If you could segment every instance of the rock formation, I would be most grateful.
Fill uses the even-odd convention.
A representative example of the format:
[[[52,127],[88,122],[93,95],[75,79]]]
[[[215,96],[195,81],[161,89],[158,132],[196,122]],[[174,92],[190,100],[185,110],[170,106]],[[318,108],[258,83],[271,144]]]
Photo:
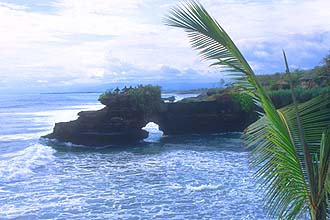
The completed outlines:
[[[210,101],[188,102],[166,103],[165,106],[164,111],[159,114],[157,124],[159,125],[159,129],[163,131],[165,135],[182,134],[188,134],[211,133],[222,132],[243,131],[244,128],[256,118],[252,115],[242,110],[239,104],[229,100],[220,99],[218,100]]]
[[[255,115],[242,110],[239,103],[227,96],[221,96],[214,100],[210,101],[197,101],[187,102],[165,103],[160,99],[160,92],[152,93],[149,89],[141,88],[145,90],[139,94],[140,97],[142,93],[143,99],[135,96],[137,92],[126,94],[110,93],[100,101],[107,106],[102,109],[97,111],[83,111],[78,114],[79,118],[75,121],[56,123],[53,131],[54,132],[44,137],[73,143],[91,146],[96,146],[112,144],[117,144],[140,141],[148,136],[148,132],[141,129],[149,122],[154,122],[158,124],[160,129],[167,135],[182,134],[214,133],[221,132],[241,131],[250,123],[256,119]]]

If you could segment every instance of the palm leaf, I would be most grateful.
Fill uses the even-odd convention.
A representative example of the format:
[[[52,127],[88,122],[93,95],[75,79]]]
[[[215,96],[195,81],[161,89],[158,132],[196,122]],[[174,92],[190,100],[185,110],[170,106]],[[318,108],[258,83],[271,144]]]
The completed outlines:
[[[310,204],[305,201],[309,201],[310,187],[305,186],[308,182],[306,167],[304,160],[304,153],[302,144],[300,142],[299,133],[296,120],[296,114],[291,105],[277,111],[282,115],[283,123],[287,125],[291,141],[295,143],[296,148],[292,148],[283,138],[279,138],[277,131],[269,128],[270,122],[267,117],[263,117],[256,122],[249,126],[244,136],[245,142],[249,148],[254,148],[251,154],[251,163],[257,170],[255,174],[262,188],[270,189],[267,193],[268,201],[267,205],[271,211],[271,216],[281,216],[286,219],[294,219],[308,210]],[[322,132],[330,123],[330,102],[329,95],[325,95],[317,97],[305,103],[298,105],[299,113],[303,122],[303,126],[309,128],[305,130],[307,142],[310,150],[320,158],[325,158],[320,160],[320,164],[329,163],[330,158],[323,156],[330,152],[330,142],[325,142],[328,144],[323,144],[323,149],[327,149],[326,153],[321,153],[325,150],[320,150]],[[295,204],[301,204],[300,210],[296,209],[289,213],[287,207],[294,201]],[[323,173],[318,174],[323,178],[326,176],[326,172],[330,167],[323,165]],[[319,183],[323,188],[327,187],[325,183],[326,179],[324,179]],[[286,194],[286,200],[283,199],[279,194]],[[280,173],[282,175],[273,175]],[[312,116],[314,120],[310,120]],[[302,171],[304,175],[300,175]]]
[[[316,164],[318,173],[318,185],[319,197],[320,197],[318,205],[322,208],[321,212],[326,213],[328,209],[328,215],[330,215],[329,211],[330,207],[330,203],[329,205],[330,199],[330,162],[329,164],[330,158],[330,130],[328,127],[323,133],[321,138],[319,158],[320,158],[319,163]]]
[[[184,29],[188,34],[192,47],[200,52],[202,59],[211,60],[215,62],[210,65],[218,65],[225,68],[227,71],[234,72],[234,75],[237,80],[236,85],[244,90],[254,97],[255,101],[267,112],[278,120],[280,119],[276,112],[275,108],[269,97],[258,82],[252,69],[248,63],[229,36],[216,20],[211,17],[203,6],[195,1],[188,1],[186,3],[173,8],[170,13],[165,19],[165,24],[170,26]]]
[[[300,218],[308,211],[315,209],[315,200],[318,198],[313,177],[313,170],[310,159],[309,151],[318,152],[322,127],[327,124],[330,118],[329,110],[323,110],[327,104],[321,99],[317,99],[305,104],[279,110],[275,108],[271,100],[265,91],[260,85],[252,69],[229,36],[216,20],[211,17],[202,5],[194,1],[189,1],[174,8],[164,21],[168,25],[184,29],[187,33],[193,48],[199,51],[202,59],[214,61],[212,65],[218,65],[231,72],[236,78],[236,85],[253,97],[256,104],[263,109],[262,118],[250,126],[244,136],[245,141],[248,147],[254,147],[251,156],[251,162],[256,169],[256,176],[261,186],[266,189],[267,204],[271,215],[286,219],[293,219]],[[320,153],[315,153],[314,157],[320,156]],[[321,128],[316,126],[322,124]]]
[[[311,153],[312,154],[319,154],[320,144],[321,140],[323,131],[330,125],[330,94],[326,93],[299,105],[298,107],[298,111],[302,123],[302,127],[304,127],[305,139]],[[297,123],[295,122],[296,118],[296,114],[294,109],[291,105],[283,109],[283,113],[285,114],[287,120],[296,146],[300,146],[299,149],[302,147],[299,136],[299,129]]]
[[[173,8],[171,14],[165,19],[165,23],[170,26],[182,28],[188,33],[192,47],[200,51],[202,58],[208,60],[215,60],[215,64],[221,65],[234,72],[244,72],[248,74],[252,71],[249,65],[227,34],[221,27],[208,13],[203,6],[193,0],[180,7]]]
[[[266,116],[261,118],[261,119],[249,126],[244,136],[244,140],[248,147],[252,147],[254,148],[250,154],[251,164],[256,170],[255,175],[261,188],[262,189],[266,189],[267,207],[271,216],[279,216],[284,219],[295,219],[299,216],[303,215],[308,210],[309,206],[307,202],[309,198],[304,175],[302,175],[302,171],[295,151],[283,138],[279,138],[276,130],[270,126],[271,123]]]

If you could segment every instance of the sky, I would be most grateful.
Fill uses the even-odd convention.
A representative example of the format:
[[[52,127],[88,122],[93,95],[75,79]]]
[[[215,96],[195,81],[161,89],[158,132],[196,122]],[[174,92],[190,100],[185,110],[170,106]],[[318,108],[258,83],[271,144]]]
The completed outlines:
[[[199,58],[198,53],[191,48],[186,34],[181,30],[165,26],[163,22],[164,16],[169,13],[170,8],[178,4],[178,0],[0,0],[0,91],[32,89],[47,90],[58,88],[93,86],[110,83],[146,83],[179,82],[188,83],[217,82],[226,75],[218,68],[209,66]],[[330,0],[200,0],[200,2],[223,27],[232,38],[257,74],[264,74],[284,71],[282,49],[286,50],[291,68],[308,69],[320,64],[321,60],[330,51]]]

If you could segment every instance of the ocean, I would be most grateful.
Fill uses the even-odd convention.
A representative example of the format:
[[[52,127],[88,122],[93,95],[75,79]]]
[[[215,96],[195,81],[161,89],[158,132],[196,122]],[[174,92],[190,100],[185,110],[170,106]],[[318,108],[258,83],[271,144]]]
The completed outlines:
[[[248,152],[244,148],[240,139],[241,133],[226,133],[202,135],[163,136],[154,123],[147,124],[146,129],[150,131],[150,136],[141,143],[123,146],[96,148],[75,145],[71,143],[50,142],[39,137],[51,132],[55,122],[75,120],[80,110],[95,110],[103,107],[97,100],[99,93],[68,93],[66,94],[0,94],[0,219],[34,220],[39,219],[107,219],[203,219],[268,219],[263,208],[263,196],[252,178],[253,172],[248,163]]]

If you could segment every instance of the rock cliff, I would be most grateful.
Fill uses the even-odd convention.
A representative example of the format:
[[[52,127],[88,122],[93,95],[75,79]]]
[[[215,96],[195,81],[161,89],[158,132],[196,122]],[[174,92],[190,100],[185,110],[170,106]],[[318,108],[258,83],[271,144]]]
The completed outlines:
[[[172,103],[166,103],[165,106],[164,111],[159,114],[157,123],[162,131],[167,135],[180,134],[187,134],[210,133],[222,132],[243,131],[244,128],[255,119],[255,115],[246,112],[242,110],[239,104],[230,100],[218,99],[220,100],[180,103],[182,102]]]
[[[125,112],[124,110],[120,112],[110,111],[108,107],[102,109],[97,111],[83,111],[78,114],[79,118],[73,121],[56,123],[52,133],[43,137],[45,138],[56,139],[60,141],[70,142],[77,144],[92,146],[97,146],[111,144],[115,144],[133,142],[141,140],[148,137],[148,132],[141,129],[145,124],[143,118],[136,113],[128,111]]]
[[[116,144],[141,141],[148,136],[148,132],[141,129],[149,122],[154,122],[158,124],[160,129],[167,135],[186,134],[212,133],[221,132],[241,131],[250,123],[256,120],[256,115],[251,112],[245,112],[238,103],[228,96],[221,96],[214,100],[208,101],[201,101],[165,103],[160,99],[160,94],[157,93],[158,98],[145,98],[151,95],[148,89],[142,92],[143,99],[135,97],[136,90],[133,95],[121,94],[111,94],[103,98],[102,102],[107,106],[97,111],[83,111],[78,114],[79,118],[75,121],[56,123],[52,133],[43,137],[84,145],[93,146]]]

